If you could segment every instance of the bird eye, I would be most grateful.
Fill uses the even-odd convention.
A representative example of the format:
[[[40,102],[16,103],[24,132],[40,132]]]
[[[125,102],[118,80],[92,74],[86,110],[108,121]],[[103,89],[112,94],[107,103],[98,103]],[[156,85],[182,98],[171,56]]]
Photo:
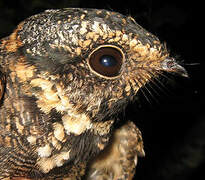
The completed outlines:
[[[123,62],[123,55],[121,51],[118,48],[110,46],[104,46],[106,47],[101,47],[94,51],[94,53],[93,51],[89,57],[89,64],[92,70],[96,72],[98,74],[109,77],[114,77],[120,74],[121,67]]]

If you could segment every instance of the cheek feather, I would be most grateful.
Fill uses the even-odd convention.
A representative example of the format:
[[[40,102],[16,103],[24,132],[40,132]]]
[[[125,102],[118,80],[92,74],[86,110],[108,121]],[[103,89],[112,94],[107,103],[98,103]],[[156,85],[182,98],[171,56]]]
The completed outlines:
[[[35,66],[31,66],[27,65],[24,63],[19,62],[19,63],[14,64],[14,65],[12,68],[10,65],[10,69],[14,71],[19,79],[20,82],[23,82],[31,80],[32,77],[34,76]]]
[[[40,91],[36,93],[37,101],[37,105],[43,112],[48,113],[52,110],[51,109],[55,107],[59,102],[60,101],[57,95],[57,93],[52,90],[53,83],[47,80],[41,78],[38,78],[31,80],[30,84],[32,87],[36,87],[41,88],[41,91]]]
[[[56,84],[53,84],[55,83],[50,81],[42,78],[39,78],[31,80],[30,85],[33,87],[40,87],[41,89],[40,91],[35,93],[34,95],[36,96],[37,100],[37,105],[43,112],[48,113],[54,108],[55,109],[60,112],[66,111],[67,110],[72,109],[72,106],[69,101],[68,96],[64,95],[64,91],[60,85]],[[56,86],[56,90],[54,90],[51,88],[55,85]]]

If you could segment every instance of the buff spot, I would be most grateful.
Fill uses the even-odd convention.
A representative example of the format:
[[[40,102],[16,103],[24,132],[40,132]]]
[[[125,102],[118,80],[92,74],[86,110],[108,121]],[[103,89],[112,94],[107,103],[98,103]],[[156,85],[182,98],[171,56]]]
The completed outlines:
[[[22,123],[19,122],[19,118],[16,118],[16,127],[19,133],[22,134],[23,134],[24,126],[20,124]]]
[[[81,54],[81,48],[79,47],[78,46],[75,50],[76,53],[79,57]]]
[[[52,151],[51,147],[47,144],[43,147],[38,148],[37,152],[38,150],[38,155],[43,158],[45,157],[49,157],[51,155]]]
[[[122,39],[122,41],[126,41],[125,42],[129,40],[127,39],[129,39],[127,34],[123,34]]]
[[[37,104],[39,108],[45,112],[49,112],[51,109],[56,107],[60,100],[59,99],[56,92],[53,90],[52,89],[53,83],[47,80],[46,80],[40,78],[36,78],[38,79],[33,79],[30,84],[34,87],[41,87],[42,89],[42,91],[40,95],[37,94],[38,99]]]
[[[62,118],[63,124],[67,134],[70,135],[68,134],[72,133],[76,135],[79,135],[84,132],[88,129],[90,129],[91,125],[90,119],[84,114],[72,114],[71,112],[71,115],[64,115]]]
[[[135,39],[132,39],[130,42],[130,48],[131,48],[135,47],[138,43],[139,42]]]
[[[99,143],[98,142],[97,147],[101,150],[103,150],[105,148],[105,144]]]
[[[56,89],[53,89],[54,83],[51,81],[41,78],[38,78],[31,80],[30,84],[34,87],[40,87],[41,89],[41,91],[37,92],[35,95],[38,100],[37,101],[37,105],[43,112],[48,113],[54,108],[59,112],[67,111],[70,109],[72,109],[72,105],[70,104],[68,96],[65,95],[64,92],[63,88],[61,84],[55,84]],[[72,79],[72,76],[69,77]]]
[[[54,158],[56,166],[59,167],[63,165],[65,161],[69,160],[70,156],[70,151],[66,152],[62,152]]]
[[[36,144],[36,138],[37,140],[36,136],[31,136],[33,135],[29,136],[28,135],[27,140],[31,145]]]
[[[54,134],[55,138],[60,141],[64,141],[63,140],[65,136],[64,132],[64,128],[63,125],[62,125],[59,123],[55,123],[53,124]]]
[[[53,146],[55,149],[60,150],[62,146],[61,145],[57,139],[53,136],[52,137],[51,142]]]
[[[51,170],[57,166],[58,167],[62,166],[63,165],[65,161],[69,160],[70,156],[70,151],[66,152],[61,152],[60,154],[52,156],[53,157],[47,158],[46,157],[39,159],[39,162],[38,160],[37,165],[39,168],[43,173],[47,173]]]
[[[49,171],[55,167],[55,161],[51,158],[44,158],[40,159],[37,163],[37,165],[42,172],[44,173],[48,173]]]
[[[18,63],[15,65],[15,69],[17,76],[21,82],[26,81],[32,78],[34,74],[34,71],[35,67],[33,66],[29,66],[22,63]]]
[[[87,31],[86,27],[87,27],[88,22],[84,21],[83,21],[81,25],[81,29],[79,31],[80,34],[82,35],[86,33]]]

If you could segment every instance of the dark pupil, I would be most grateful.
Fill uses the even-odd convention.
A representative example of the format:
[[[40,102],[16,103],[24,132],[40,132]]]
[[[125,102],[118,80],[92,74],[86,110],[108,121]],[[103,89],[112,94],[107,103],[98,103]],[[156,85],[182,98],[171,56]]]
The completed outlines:
[[[108,67],[112,67],[116,65],[117,63],[117,61],[113,56],[109,55],[104,55],[100,58],[100,62],[103,66]]]
[[[90,67],[96,72],[101,75],[109,77],[113,77],[119,75],[121,69],[123,57],[122,53],[117,49],[112,47],[104,47],[100,48],[95,51],[90,55],[89,60]]]

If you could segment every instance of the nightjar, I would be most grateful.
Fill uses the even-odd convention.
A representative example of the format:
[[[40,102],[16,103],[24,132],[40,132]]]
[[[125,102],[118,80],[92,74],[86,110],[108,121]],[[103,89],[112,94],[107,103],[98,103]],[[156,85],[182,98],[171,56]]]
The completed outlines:
[[[39,14],[30,17],[20,23],[10,36],[1,39],[0,44],[0,97],[1,101],[0,108],[0,179],[79,179],[83,178],[104,180],[119,179],[132,179],[134,174],[138,156],[144,156],[143,143],[140,130],[130,121],[121,122],[117,116],[137,94],[139,89],[154,78],[158,77],[164,72],[177,73],[183,76],[187,75],[185,69],[176,63],[175,59],[170,56],[165,46],[153,35],[137,24],[133,18],[122,15],[118,13],[105,10],[73,8],[66,9],[48,10]]]

